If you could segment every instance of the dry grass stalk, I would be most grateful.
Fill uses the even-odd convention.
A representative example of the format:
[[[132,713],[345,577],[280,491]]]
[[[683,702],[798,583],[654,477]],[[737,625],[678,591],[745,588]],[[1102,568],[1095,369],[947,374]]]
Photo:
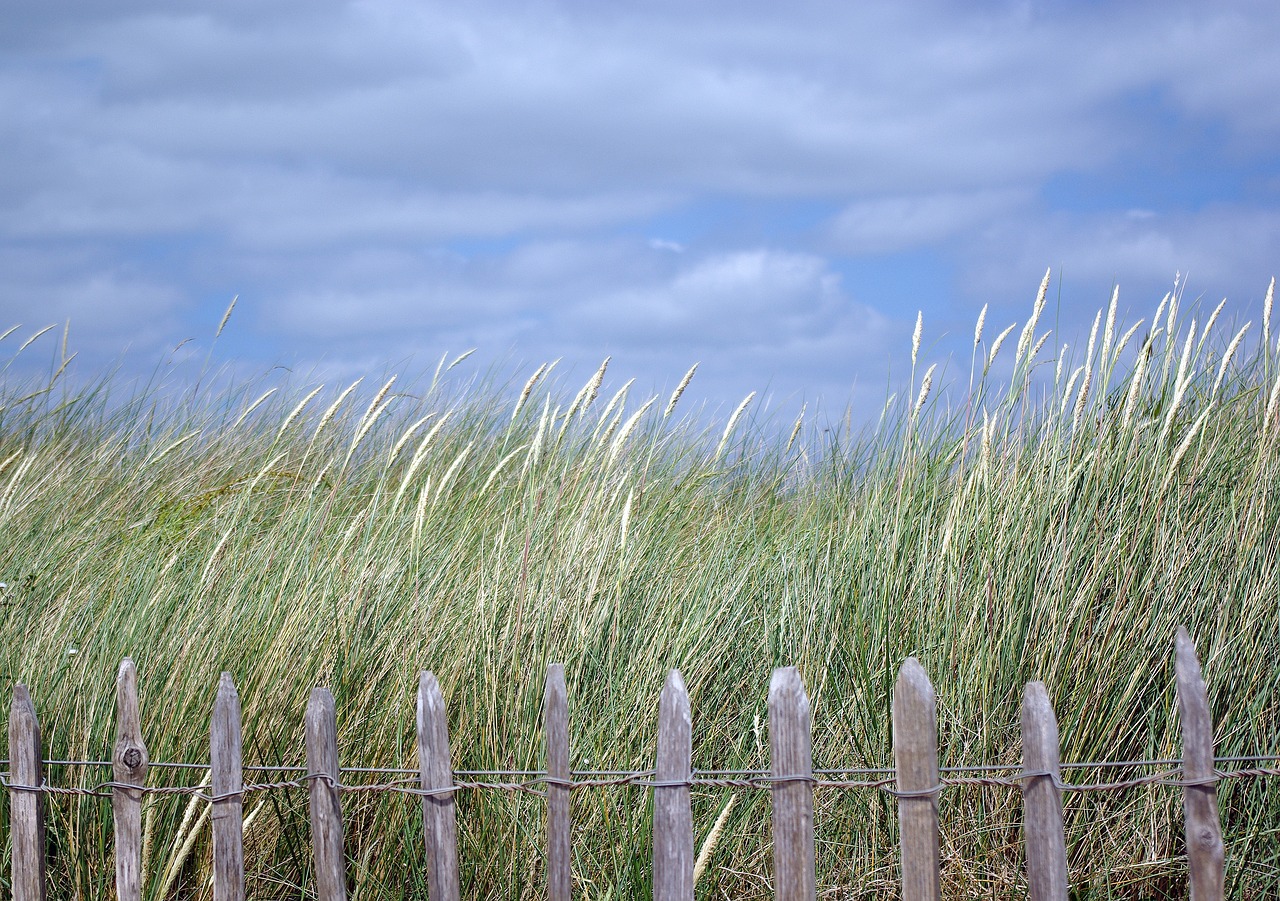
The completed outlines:
[[[791,451],[793,445],[801,430],[808,404],[804,404],[794,424],[789,436],[786,447],[787,452]]]
[[[926,372],[923,378],[919,392],[911,413],[911,418],[914,423],[918,418],[919,414],[931,391],[933,379],[937,364],[932,364]]]
[[[668,419],[682,395],[691,381],[700,363],[695,363],[685,374],[673,392],[665,409],[662,416],[663,420]]]
[[[1217,395],[1223,381],[1225,373],[1245,334],[1251,326],[1251,321],[1245,324],[1234,336],[1223,356],[1210,396],[1211,398]]]
[[[238,294],[232,298],[232,299],[221,320],[215,334],[215,340],[219,338],[228,322],[238,301]]]
[[[1013,323],[997,336],[993,344],[986,363],[985,369],[989,369],[993,363],[1003,344],[1009,335],[1016,327],[1017,323]]]
[[[611,446],[607,460],[608,465],[612,465],[616,460],[624,443],[637,426],[639,421],[644,414],[657,399],[656,395],[647,401],[634,413],[625,422]]]
[[[712,458],[714,460],[718,460],[721,456],[725,448],[738,420],[756,395],[756,391],[752,391],[740,403],[731,416],[721,437],[720,441]]]

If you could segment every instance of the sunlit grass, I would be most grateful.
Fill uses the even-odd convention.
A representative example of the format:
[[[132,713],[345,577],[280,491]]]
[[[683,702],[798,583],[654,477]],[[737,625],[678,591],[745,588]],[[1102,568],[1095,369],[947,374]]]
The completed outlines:
[[[116,399],[111,382],[68,391],[61,365],[36,389],[9,379],[0,390],[1,675],[30,685],[51,759],[108,760],[114,737],[112,674],[125,654],[138,661],[145,734],[153,760],[207,761],[207,728],[219,672],[232,672],[242,694],[247,764],[301,762],[303,706],[313,684],[329,685],[336,698],[344,766],[414,766],[412,695],[419,669],[435,671],[448,699],[457,769],[537,769],[545,665],[566,663],[575,769],[644,769],[652,764],[658,696],[667,668],[680,667],[693,701],[695,768],[768,767],[765,696],[772,666],[797,664],[812,695],[817,767],[888,764],[891,685],[904,656],[919,656],[938,690],[943,765],[1018,762],[1018,706],[1025,681],[1044,680],[1060,720],[1064,761],[1178,757],[1171,649],[1176,624],[1188,624],[1201,654],[1223,755],[1278,752],[1280,385],[1268,294],[1259,326],[1229,328],[1171,294],[1148,320],[1122,325],[1113,300],[1073,351],[1046,336],[1043,286],[1027,322],[975,329],[971,371],[957,379],[912,351],[912,380],[865,431],[752,421],[752,397],[709,429],[678,415],[692,372],[672,395],[642,396],[632,384],[602,395],[603,366],[583,387],[561,385],[549,364],[510,394],[463,378],[444,361],[430,383],[198,389],[175,399],[154,388]],[[1175,788],[1068,796],[1069,853],[1075,883],[1103,897],[1160,896],[1183,871]],[[1020,804],[1013,790],[972,788],[942,794],[946,895],[1021,898]],[[542,809],[536,797],[463,793],[459,800],[467,897],[539,896]],[[575,792],[575,876],[584,897],[640,898],[648,894],[649,796],[637,787]],[[818,793],[819,888],[845,896],[894,894],[896,830],[891,800],[871,790]],[[417,800],[397,795],[346,795],[350,869],[360,899],[425,897]],[[697,885],[701,897],[769,897],[771,872],[767,796],[700,789],[694,800],[697,845],[719,828]],[[246,853],[252,897],[297,896],[310,877],[304,792],[249,796]],[[146,803],[149,897],[210,898],[208,821],[183,799],[151,797]],[[1280,875],[1280,808],[1273,782],[1223,785],[1229,879],[1237,896],[1262,896]],[[50,798],[53,897],[106,897],[111,876],[109,804],[95,799]],[[106,771],[53,767],[52,782],[93,785]],[[199,782],[203,772],[152,770],[152,780]]]

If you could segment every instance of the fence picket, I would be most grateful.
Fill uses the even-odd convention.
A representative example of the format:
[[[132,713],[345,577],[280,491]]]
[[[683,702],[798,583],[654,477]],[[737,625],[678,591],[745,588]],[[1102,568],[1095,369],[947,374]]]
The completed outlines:
[[[653,852],[653,901],[692,901],[694,864],[692,819],[689,780],[691,776],[691,710],[686,688],[679,670],[671,669],[660,699],[654,797]]]
[[[798,670],[792,666],[773,670],[768,697],[772,779],[776,780],[771,789],[774,854],[774,896],[779,901],[814,901],[816,894],[813,813],[812,762],[810,704]]]
[[[428,893],[430,901],[457,901],[460,895],[454,791],[450,790],[434,795],[424,795],[422,800],[424,831],[428,870]],[[453,785],[453,779],[445,703],[436,677],[431,672],[423,672],[420,677],[417,699],[417,721],[421,786],[423,790],[448,789]]]
[[[129,786],[140,787],[144,784],[149,761],[145,744],[141,735],[136,666],[131,658],[125,658],[120,665],[117,676],[117,740],[113,755],[113,781],[122,784],[112,788],[112,803],[114,824],[117,901],[140,901],[142,889],[141,858],[142,849],[141,818],[142,792]]]
[[[241,705],[231,674],[225,672],[221,674],[212,717],[210,744],[211,791],[215,799],[211,811],[213,842],[213,888],[215,901],[243,901],[245,894],[243,843],[243,795]]]
[[[10,794],[11,876],[13,901],[43,901],[46,897],[46,864],[44,810],[44,796],[40,792],[16,790]],[[15,684],[8,726],[10,778],[15,786],[40,787],[43,783],[40,726],[26,685]]]
[[[1035,681],[1026,684],[1021,711],[1024,774],[1045,774],[1025,776],[1022,787],[1028,882],[1032,901],[1064,901],[1068,896],[1068,886],[1061,792],[1057,784],[1060,779],[1059,731],[1044,682]]]
[[[570,901],[572,893],[571,858],[571,829],[570,808],[571,788],[566,784],[570,778],[570,756],[568,726],[567,688],[563,664],[553,663],[548,668],[544,698],[544,727],[547,763],[547,822],[546,826],[548,901]]]
[[[892,711],[894,756],[896,765],[901,854],[902,901],[940,901],[938,792],[939,788],[937,722],[934,690],[920,662],[910,656],[902,665],[895,685]]]
[[[1175,663],[1183,745],[1184,813],[1191,901],[1220,901],[1224,896],[1224,845],[1222,840],[1215,782],[1213,724],[1205,686],[1194,645],[1185,627],[1180,625],[1175,641]]]
[[[336,713],[333,695],[327,688],[317,687],[312,691],[306,711],[305,736],[316,888],[319,901],[346,901],[346,887],[341,802],[338,787],[340,776],[336,737]]]

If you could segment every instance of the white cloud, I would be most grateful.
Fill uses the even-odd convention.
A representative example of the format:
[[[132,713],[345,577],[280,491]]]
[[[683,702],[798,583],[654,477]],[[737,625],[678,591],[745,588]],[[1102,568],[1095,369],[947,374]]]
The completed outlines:
[[[1026,190],[997,190],[897,196],[859,201],[849,205],[836,216],[829,226],[832,243],[843,251],[854,254],[874,254],[900,251],[946,240],[1007,215],[1031,201],[1031,193]]]

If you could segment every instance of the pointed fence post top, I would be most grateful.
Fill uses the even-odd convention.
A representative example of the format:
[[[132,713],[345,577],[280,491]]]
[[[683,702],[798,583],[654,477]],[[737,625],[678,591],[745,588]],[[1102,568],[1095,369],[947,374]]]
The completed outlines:
[[[672,669],[669,673],[660,697],[660,717],[664,720],[673,715],[678,717],[684,724],[691,724],[691,710],[687,690],[683,679],[678,669]]]
[[[1195,646],[1185,625],[1179,625],[1175,639],[1175,667],[1178,680],[1193,683],[1198,682],[1203,685],[1202,673]]]
[[[119,666],[116,683],[117,689],[117,727],[118,740],[135,736],[140,743],[140,722],[138,696],[138,676],[136,666],[131,658],[125,657]]]
[[[775,668],[771,677],[768,696],[769,706],[794,700],[798,707],[807,716],[809,712],[809,701],[804,684],[798,669],[793,666]]]
[[[147,750],[141,732],[141,726],[138,695],[138,679],[136,667],[132,659],[125,657],[119,668],[117,678],[117,740],[113,757],[115,781],[131,781],[136,780],[135,784],[140,784],[148,765]]]
[[[567,702],[567,684],[563,663],[552,663],[548,665],[544,696],[544,705],[551,706],[553,700],[557,700]]]
[[[420,717],[427,712],[434,714],[443,712],[445,708],[442,691],[436,676],[430,671],[423,671],[420,675],[418,694],[418,708]]]
[[[1053,742],[1057,744],[1056,716],[1053,711],[1047,688],[1042,681],[1032,681],[1025,684],[1021,709],[1021,713],[1024,729],[1029,722],[1045,722],[1053,725],[1054,729]]]
[[[900,700],[910,703],[923,703],[931,705],[936,703],[934,688],[921,662],[916,657],[907,657],[902,664],[895,684],[894,699],[896,705]]]
[[[326,713],[333,713],[335,709],[335,701],[332,693],[327,687],[315,686],[310,694],[307,709],[308,719]]]
[[[20,712],[34,714],[34,705],[31,699],[29,691],[27,687],[24,683],[15,683],[13,691],[13,697],[11,705],[11,716]]]

